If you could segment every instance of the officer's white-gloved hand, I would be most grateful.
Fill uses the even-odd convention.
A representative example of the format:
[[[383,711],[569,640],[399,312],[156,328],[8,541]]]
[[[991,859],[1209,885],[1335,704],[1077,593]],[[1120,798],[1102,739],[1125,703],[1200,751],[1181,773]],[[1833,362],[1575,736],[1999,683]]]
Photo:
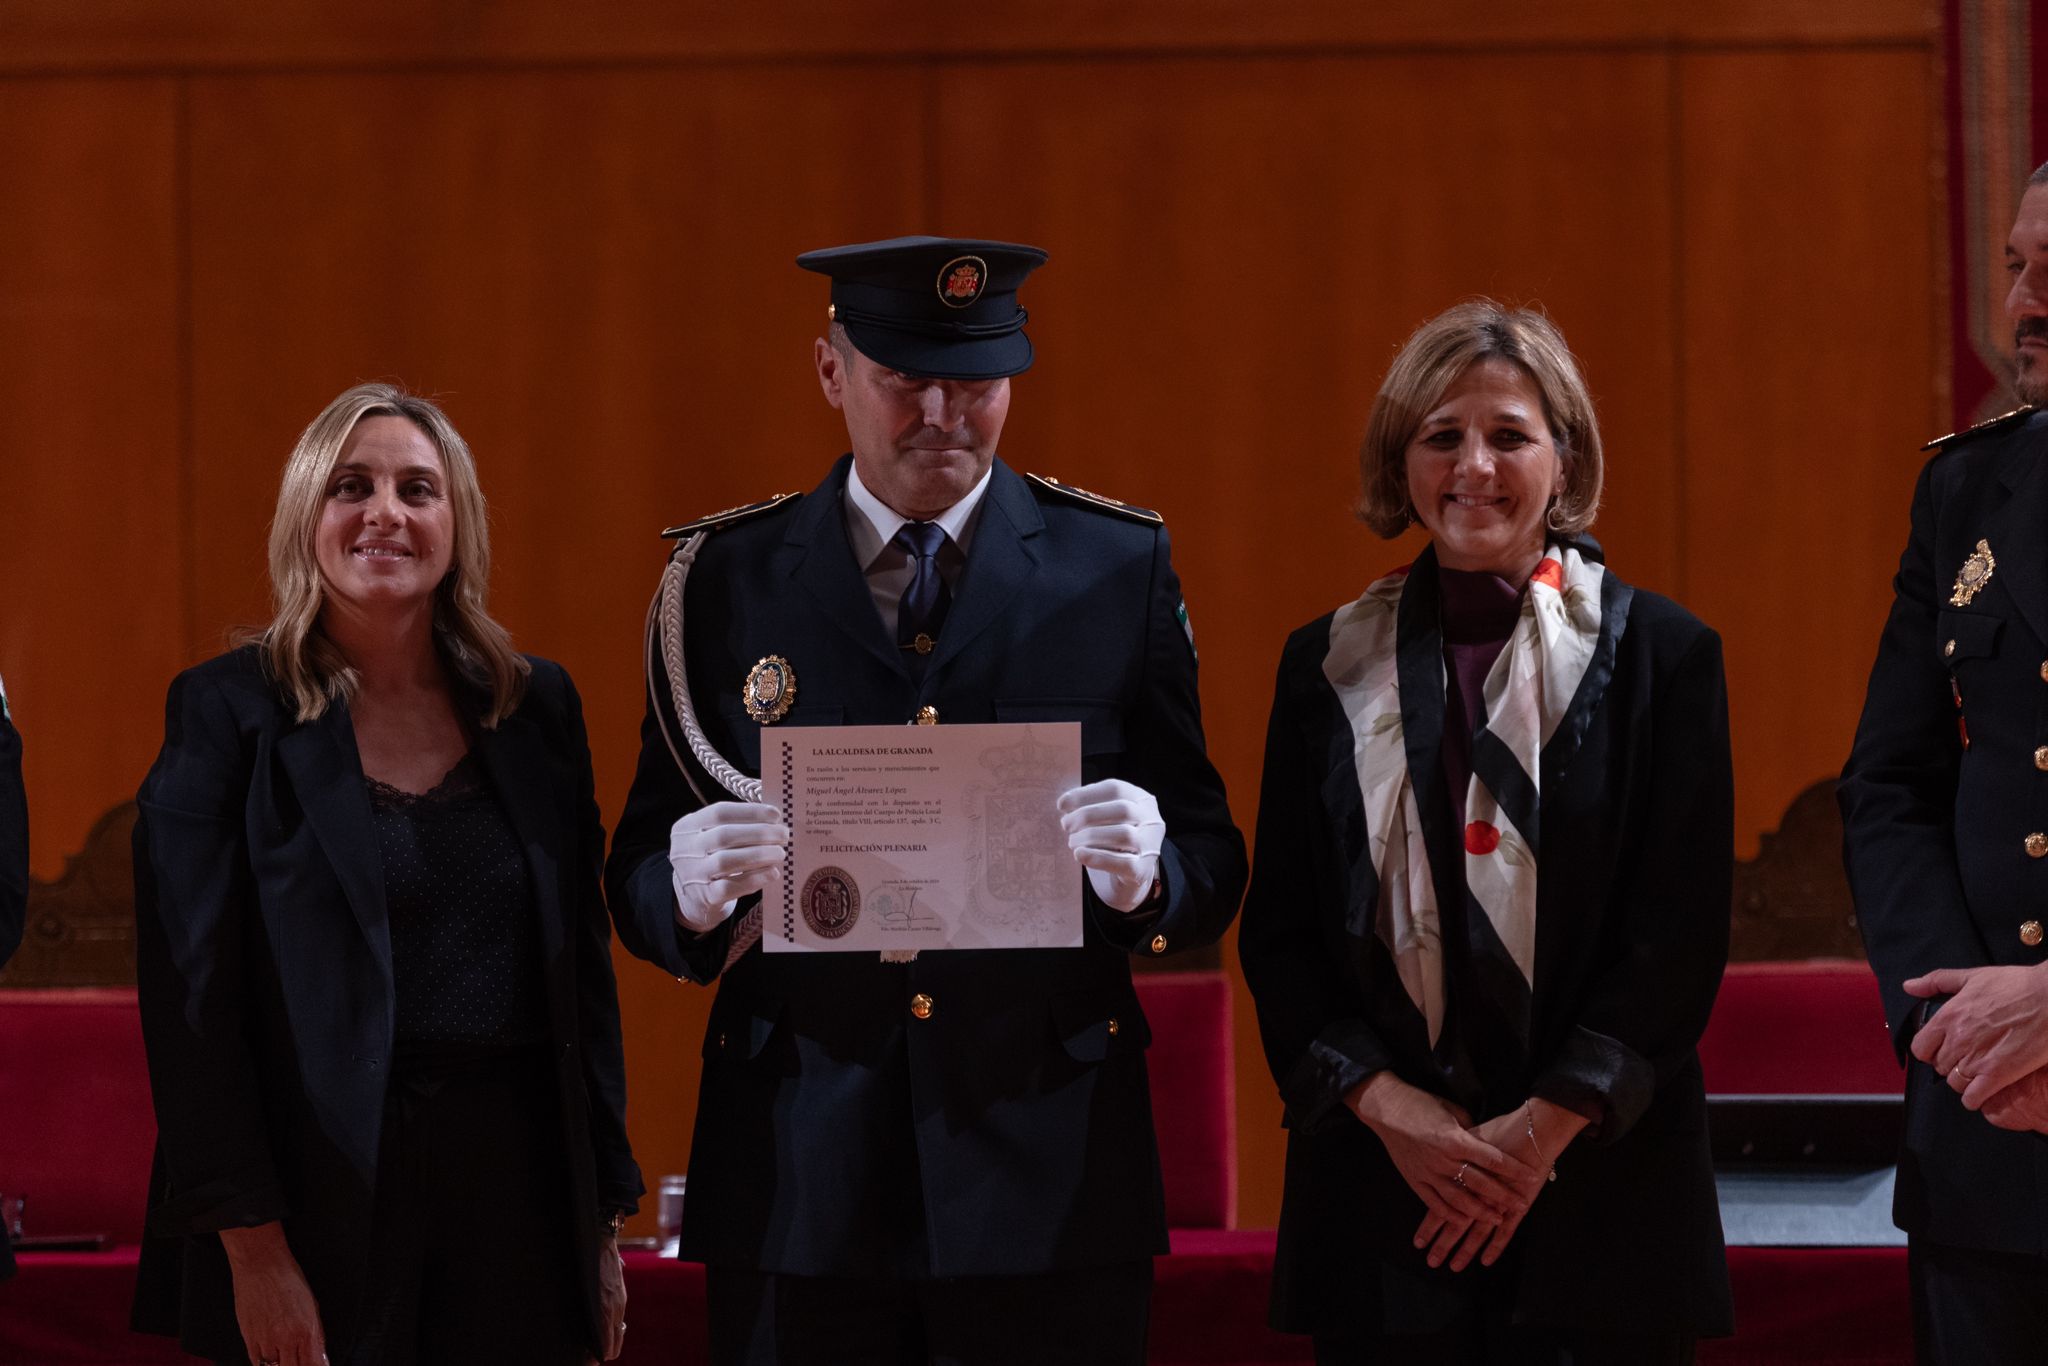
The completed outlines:
[[[790,832],[776,806],[719,801],[684,816],[672,825],[669,855],[679,923],[695,933],[709,932],[730,916],[738,899],[780,883]]]
[[[1166,829],[1155,797],[1130,782],[1113,779],[1070,789],[1059,797],[1056,807],[1076,861],[1083,866],[1098,897],[1113,909],[1128,913],[1138,909],[1148,900],[1158,876],[1159,857]]]

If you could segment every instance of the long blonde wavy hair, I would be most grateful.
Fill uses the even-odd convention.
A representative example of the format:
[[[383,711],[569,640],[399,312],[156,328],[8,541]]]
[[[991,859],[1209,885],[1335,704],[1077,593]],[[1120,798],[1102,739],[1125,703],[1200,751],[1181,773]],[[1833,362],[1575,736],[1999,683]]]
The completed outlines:
[[[470,449],[437,405],[391,384],[371,383],[353,386],[333,400],[305,429],[284,467],[267,547],[274,615],[257,637],[270,674],[290,697],[301,722],[320,718],[334,700],[351,698],[358,684],[357,672],[319,625],[326,589],[313,544],[332,474],[350,434],[366,417],[395,416],[412,423],[438,451],[445,469],[453,524],[452,567],[434,592],[433,635],[445,665],[478,694],[477,721],[490,730],[517,708],[524,694],[531,665],[514,649],[508,632],[487,613],[490,558],[486,505]]]

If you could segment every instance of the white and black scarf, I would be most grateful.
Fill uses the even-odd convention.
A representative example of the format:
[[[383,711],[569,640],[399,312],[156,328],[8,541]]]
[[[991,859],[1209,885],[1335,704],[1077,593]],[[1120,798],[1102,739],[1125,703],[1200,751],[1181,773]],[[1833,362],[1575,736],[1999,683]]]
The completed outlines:
[[[1469,906],[1481,912],[1501,955],[1519,978],[1518,1001],[1504,1003],[1526,1041],[1528,1005],[1535,984],[1542,783],[1579,740],[1612,670],[1614,643],[1626,614],[1629,590],[1576,545],[1550,545],[1528,584],[1516,624],[1483,683],[1483,716],[1476,717],[1461,851]],[[1414,779],[1402,696],[1400,654],[1419,627],[1403,620],[1402,599],[1412,589],[1408,567],[1373,582],[1359,599],[1333,614],[1324,672],[1348,720],[1372,868],[1378,879],[1375,931],[1393,958],[1401,984],[1425,1020],[1432,1048],[1443,1033],[1446,993],[1439,904]],[[1439,641],[1428,676],[1440,704],[1446,683]]]

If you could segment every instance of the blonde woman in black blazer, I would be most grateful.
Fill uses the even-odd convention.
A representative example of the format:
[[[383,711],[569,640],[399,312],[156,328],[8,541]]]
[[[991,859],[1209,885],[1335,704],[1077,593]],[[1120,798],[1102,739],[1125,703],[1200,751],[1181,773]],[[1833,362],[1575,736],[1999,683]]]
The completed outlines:
[[[160,1136],[136,1313],[139,1327],[178,1334],[187,1350],[221,1361],[294,1365],[476,1361],[574,1364],[618,1354],[626,1325],[615,1225],[642,1190],[624,1131],[624,1062],[600,876],[603,842],[579,700],[559,666],[518,655],[484,609],[489,563],[484,506],[469,452],[437,407],[385,385],[345,392],[308,427],[285,471],[270,542],[275,618],[261,640],[181,674],[170,689],[164,746],[142,787],[136,836],[139,992]]]
[[[1691,1361],[1694,1339],[1730,1330],[1728,1292],[1696,1050],[1725,963],[1732,855],[1732,783],[1719,638],[1676,604],[1619,580],[1586,533],[1598,503],[1603,457],[1588,393],[1563,339],[1545,318],[1479,301],[1455,308],[1419,329],[1396,359],[1374,408],[1363,454],[1363,519],[1390,537],[1418,520],[1432,537],[1417,560],[1291,636],[1282,659],[1267,743],[1253,877],[1241,924],[1241,955],[1290,1130],[1273,1308],[1276,1327],[1314,1335],[1318,1362],[1658,1366]]]

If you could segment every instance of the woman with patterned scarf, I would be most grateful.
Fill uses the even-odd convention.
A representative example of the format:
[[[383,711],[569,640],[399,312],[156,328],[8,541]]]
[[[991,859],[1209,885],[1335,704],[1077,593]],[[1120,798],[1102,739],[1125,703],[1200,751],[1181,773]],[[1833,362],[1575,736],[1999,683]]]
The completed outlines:
[[[1674,602],[1621,581],[1588,535],[1602,491],[1602,450],[1589,393],[1560,332],[1543,316],[1475,300],[1425,323],[1399,352],[1375,402],[1362,452],[1361,519],[1386,538],[1420,522],[1431,542],[1416,560],[1291,636],[1281,661],[1266,750],[1254,869],[1239,946],[1290,1131],[1272,1313],[1276,1328],[1313,1335],[1318,1363],[1542,1363],[1546,1366],[1661,1366],[1692,1361],[1694,1340],[1731,1331],[1729,1296],[1696,1050],[1726,961],[1732,855],[1732,778],[1720,638]]]

